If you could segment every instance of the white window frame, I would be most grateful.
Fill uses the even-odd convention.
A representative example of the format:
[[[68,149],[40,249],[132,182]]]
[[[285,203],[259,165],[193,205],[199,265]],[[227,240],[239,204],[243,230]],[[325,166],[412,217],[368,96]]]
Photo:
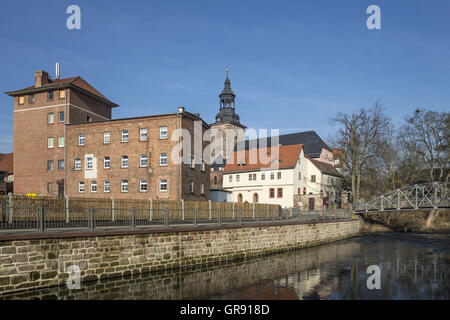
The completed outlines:
[[[128,156],[121,156],[121,168],[128,168],[129,162],[128,164],[129,159]],[[126,160],[126,166],[124,166],[124,160]]]
[[[192,195],[194,193],[194,189],[195,185],[193,180],[192,179],[189,183],[189,190]]]
[[[140,189],[139,187],[140,192],[148,192],[148,181],[144,179],[141,179],[140,182]],[[145,190],[142,189],[143,184],[144,185],[146,186]]]
[[[77,171],[81,170],[81,159],[77,158],[74,161],[74,170],[78,170]]]
[[[168,135],[168,133],[167,126],[161,126],[160,129],[160,139],[167,139]]]
[[[233,176],[231,175],[229,175],[229,182],[233,182]]]
[[[85,144],[85,135],[83,134],[79,134],[78,137],[78,145],[80,146],[84,146]]]
[[[57,161],[58,165],[58,171],[63,171],[65,166],[65,162],[64,159],[60,159]],[[64,164],[63,165],[62,168],[60,168],[60,163]]]
[[[168,180],[166,179],[160,179],[159,182],[159,191],[162,192],[167,192],[168,190]],[[162,189],[163,184],[165,187],[165,189]]]
[[[140,156],[139,165],[141,168],[149,166],[148,165],[148,156],[145,154],[141,154]],[[145,160],[145,165],[142,164],[143,160],[144,158]]]
[[[195,169],[195,163],[194,165],[195,160],[194,156],[190,156],[190,168]]]
[[[93,168],[93,158],[91,157],[87,157],[86,160],[86,170],[92,170]]]
[[[104,132],[104,144],[110,144],[111,142],[111,135],[109,131],[105,131],[107,132]]]
[[[128,192],[129,188],[128,180],[121,180],[121,192],[126,193]],[[125,189],[124,187],[126,187],[126,191]]]
[[[58,146],[59,148],[63,148],[65,144],[64,137],[65,136],[58,136]],[[61,142],[62,139],[62,144]]]
[[[47,116],[47,123],[50,124],[54,124],[54,113],[52,112],[53,113],[48,113]]]
[[[203,182],[200,186],[201,194],[202,195],[206,194],[205,193],[205,186]]]
[[[54,148],[54,137],[48,137],[48,148],[50,149]]]
[[[104,169],[110,169],[111,167],[111,158],[109,156],[105,156],[104,159],[103,163],[104,165]],[[108,166],[105,165],[108,163]]]
[[[98,191],[97,182],[95,181],[91,181],[91,191],[92,193],[96,193]],[[95,185],[95,191],[93,188]]]
[[[148,139],[148,129],[146,128],[141,128],[140,131],[140,138],[139,136],[140,141],[147,141]],[[145,136],[143,135],[144,133],[145,135]]]
[[[84,193],[85,191],[85,185],[84,181],[79,181],[78,186],[78,192],[80,193]]]
[[[160,153],[160,162],[159,160],[160,166],[167,166],[168,164],[167,153]],[[163,164],[163,158],[165,162]],[[166,156],[163,156],[164,155]]]
[[[105,193],[107,193],[111,192],[111,187],[110,182],[109,180],[105,180],[103,184],[104,186],[103,188]],[[108,186],[108,191],[107,189]]]
[[[123,129],[125,130],[121,130],[121,141],[122,143],[126,143],[130,140],[128,139],[129,137],[129,133],[127,129]]]
[[[240,180],[240,175],[236,175],[236,182],[239,182]]]
[[[58,121],[59,123],[63,123],[65,120],[65,116],[64,111],[60,111],[59,113],[58,111]],[[60,117],[61,113],[63,115],[63,119],[61,121]]]

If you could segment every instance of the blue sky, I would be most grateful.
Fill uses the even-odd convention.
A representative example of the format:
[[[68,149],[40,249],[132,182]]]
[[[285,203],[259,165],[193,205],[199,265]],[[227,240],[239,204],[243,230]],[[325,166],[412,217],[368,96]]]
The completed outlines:
[[[252,128],[279,128],[282,133],[315,129],[325,139],[335,131],[328,120],[338,112],[350,112],[364,106],[372,106],[377,99],[386,107],[386,113],[397,123],[418,107],[441,111],[450,110],[450,0],[404,0],[388,1],[366,0],[254,1],[161,1],[14,1],[0,2],[1,70],[0,85],[1,93],[33,85],[35,70],[43,69],[54,75],[55,61],[61,62],[61,77],[80,75],[110,99],[121,106],[113,111],[113,118],[149,115],[176,111],[177,106],[185,106],[188,111],[197,112],[209,123],[218,111],[218,96],[223,86],[226,65],[230,65],[230,76],[233,89],[237,95],[236,108],[243,124]],[[13,100],[3,93],[0,97],[0,152],[12,152]],[[366,7],[375,3],[381,7],[382,30],[367,30],[366,25]],[[81,30],[67,30],[66,25],[66,9],[71,3],[81,7]]]

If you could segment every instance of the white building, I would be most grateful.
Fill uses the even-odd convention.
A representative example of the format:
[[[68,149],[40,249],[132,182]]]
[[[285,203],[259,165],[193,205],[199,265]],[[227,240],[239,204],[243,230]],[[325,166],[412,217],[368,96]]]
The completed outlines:
[[[312,159],[306,155],[302,144],[280,146],[273,148],[248,149],[243,151],[235,151],[225,167],[223,177],[223,189],[231,191],[232,201],[240,202],[277,204],[286,207],[300,206],[305,209],[320,209],[332,199],[336,199],[339,185],[342,178],[340,174],[333,166],[332,152],[325,149],[317,159]]]

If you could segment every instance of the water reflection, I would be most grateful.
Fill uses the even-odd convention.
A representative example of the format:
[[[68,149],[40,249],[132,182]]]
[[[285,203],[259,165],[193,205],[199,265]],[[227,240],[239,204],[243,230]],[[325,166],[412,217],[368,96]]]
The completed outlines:
[[[402,234],[381,234],[379,235],[367,235],[330,244],[267,257],[242,263],[210,267],[194,268],[187,270],[144,275],[86,285],[80,290],[68,290],[64,288],[53,288],[3,297],[10,299],[148,299],[275,299],[287,300],[310,299],[450,299],[449,282],[450,240],[448,235]],[[381,267],[381,290],[368,290],[366,283],[369,276],[366,272],[368,266],[375,264]]]

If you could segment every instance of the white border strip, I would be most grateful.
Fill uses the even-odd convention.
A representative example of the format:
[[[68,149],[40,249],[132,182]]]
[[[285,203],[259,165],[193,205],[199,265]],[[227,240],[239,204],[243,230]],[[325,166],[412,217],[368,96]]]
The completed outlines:
[[[20,112],[38,110],[42,109],[53,108],[58,107],[65,106],[65,104],[60,104],[56,105],[46,106],[40,107],[32,108],[17,110],[13,111],[15,112]],[[68,105],[86,112],[107,120],[112,120],[110,119],[83,108],[69,103]]]

